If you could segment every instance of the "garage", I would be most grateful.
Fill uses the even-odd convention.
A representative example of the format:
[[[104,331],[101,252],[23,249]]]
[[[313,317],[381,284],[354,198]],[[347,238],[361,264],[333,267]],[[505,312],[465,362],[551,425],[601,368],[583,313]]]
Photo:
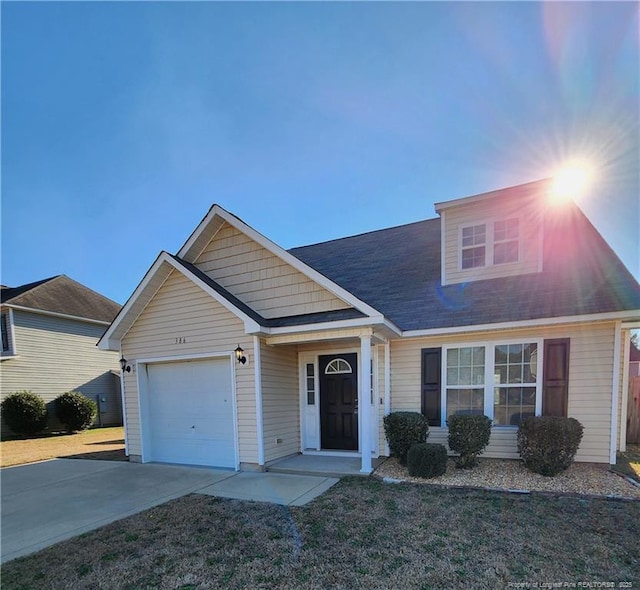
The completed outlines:
[[[146,365],[146,384],[143,405],[147,418],[142,423],[146,425],[144,435],[145,444],[144,461],[150,461],[231,468],[236,468],[235,422],[233,396],[233,388],[229,356],[225,358],[162,363],[151,363]]]

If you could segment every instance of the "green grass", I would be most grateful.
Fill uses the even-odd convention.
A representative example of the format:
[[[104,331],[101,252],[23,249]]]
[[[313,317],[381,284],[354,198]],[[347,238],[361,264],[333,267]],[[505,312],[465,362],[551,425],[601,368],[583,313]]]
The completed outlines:
[[[640,502],[568,496],[522,495],[404,484],[388,485],[373,479],[345,479],[306,507],[293,508],[192,495],[168,503],[3,566],[1,588],[30,590],[67,588],[88,589],[266,588],[291,589],[332,588],[339,589],[508,588],[510,582],[629,581],[640,584],[640,557],[637,534],[640,529]]]

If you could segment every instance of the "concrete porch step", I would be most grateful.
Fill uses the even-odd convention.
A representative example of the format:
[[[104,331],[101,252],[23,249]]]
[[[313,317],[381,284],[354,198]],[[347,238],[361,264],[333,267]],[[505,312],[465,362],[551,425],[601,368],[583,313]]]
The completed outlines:
[[[315,455],[298,455],[276,461],[266,467],[266,471],[276,473],[300,475],[311,475],[329,477],[357,476],[366,477],[370,474],[360,473],[361,463],[360,457],[343,457]],[[372,464],[374,469],[381,463],[383,459],[372,459]]]

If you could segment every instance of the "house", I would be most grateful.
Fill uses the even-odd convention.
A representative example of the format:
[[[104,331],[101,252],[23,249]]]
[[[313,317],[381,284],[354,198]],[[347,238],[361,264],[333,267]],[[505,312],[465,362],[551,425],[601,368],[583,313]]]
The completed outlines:
[[[119,311],[120,305],[64,275],[54,277],[12,288],[2,286],[0,316],[2,347],[0,370],[1,376],[0,395],[2,399],[15,391],[30,390],[39,395],[48,403],[64,392],[76,390],[96,402],[99,410],[95,424],[103,425],[122,424],[118,354],[97,349],[96,343]],[[55,414],[49,410],[50,425],[56,426]]]
[[[640,286],[575,204],[552,208],[548,201],[549,181],[541,181],[436,204],[437,218],[286,251],[216,204],[175,255],[162,251],[98,344],[102,348],[123,354],[127,448],[130,460],[210,465],[235,469],[262,469],[279,459],[299,453],[361,457],[361,472],[370,473],[373,458],[388,454],[382,423],[384,414],[399,410],[423,412],[430,420],[430,442],[447,442],[447,417],[453,413],[489,415],[494,425],[486,457],[517,458],[516,432],[521,418],[531,415],[569,415],[581,421],[586,431],[576,460],[609,464],[624,441],[624,348],[640,319]]]

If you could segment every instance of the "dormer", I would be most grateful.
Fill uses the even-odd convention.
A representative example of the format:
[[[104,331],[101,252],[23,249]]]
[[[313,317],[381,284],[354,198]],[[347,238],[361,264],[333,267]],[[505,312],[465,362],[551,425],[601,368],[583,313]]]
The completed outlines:
[[[441,281],[443,285],[539,272],[542,268],[542,238],[544,199],[548,186],[548,181],[539,181],[527,184],[436,204],[435,208],[441,219]]]

